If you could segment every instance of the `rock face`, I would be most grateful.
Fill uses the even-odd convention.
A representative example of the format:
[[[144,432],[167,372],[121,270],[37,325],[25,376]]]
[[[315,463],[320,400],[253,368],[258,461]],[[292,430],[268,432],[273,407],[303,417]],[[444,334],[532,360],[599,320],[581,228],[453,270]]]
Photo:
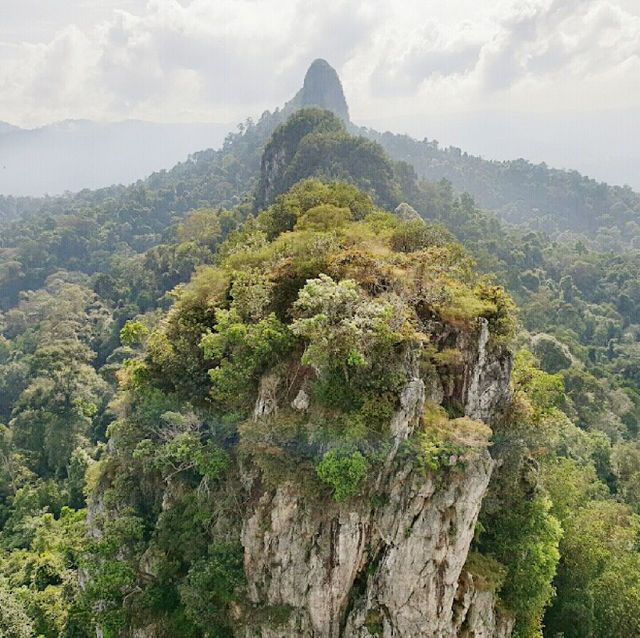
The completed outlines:
[[[404,221],[424,221],[418,212],[410,205],[404,202],[398,205],[394,211],[397,216]]]
[[[454,620],[454,627],[459,638],[510,638],[514,627],[514,618],[496,608],[495,599],[492,593],[477,586],[472,575],[465,570],[460,577],[456,596]]]
[[[429,381],[432,400],[454,409],[473,419],[491,423],[511,400],[510,389],[510,380],[512,368],[511,354],[504,349],[491,344],[488,323],[485,318],[479,318],[476,331],[458,331],[438,325],[433,326],[434,337],[439,349],[452,348],[459,356],[459,361],[441,365]]]
[[[310,66],[306,74],[302,88],[289,104],[292,108],[317,107],[331,111],[345,122],[349,122],[349,114],[348,107],[341,82],[336,71],[326,60],[316,59]]]
[[[500,356],[489,356],[487,349],[490,337],[487,319],[480,319],[480,327],[476,352],[476,360],[468,379],[466,393],[465,414],[474,419],[490,422],[492,417],[501,406],[510,400],[509,387],[512,366],[510,357],[505,353]]]
[[[427,474],[401,455],[401,445],[417,428],[425,399],[425,382],[416,376],[407,383],[391,425],[393,442],[386,462],[376,479],[375,497],[348,504],[314,505],[305,500],[299,486],[287,482],[272,490],[257,488],[252,480],[253,503],[243,521],[241,539],[245,552],[245,571],[248,582],[249,610],[241,613],[236,631],[237,638],[365,638],[369,637],[398,638],[432,637],[437,638],[509,638],[513,627],[512,618],[498,611],[494,595],[477,587],[473,577],[464,567],[480,508],[495,464],[486,449],[477,450],[462,466]],[[468,417],[491,419],[492,414],[508,396],[509,357],[499,358],[488,350],[488,326],[480,325],[475,348],[469,343],[469,361],[456,387]],[[435,393],[445,399],[444,390]]]

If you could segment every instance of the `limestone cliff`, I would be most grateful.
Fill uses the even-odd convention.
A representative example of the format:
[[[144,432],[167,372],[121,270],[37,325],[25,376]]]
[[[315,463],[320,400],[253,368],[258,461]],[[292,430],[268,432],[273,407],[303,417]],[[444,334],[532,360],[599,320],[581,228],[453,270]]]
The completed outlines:
[[[459,346],[465,344],[467,360],[457,375],[429,384],[437,389],[425,391],[425,381],[417,375],[407,383],[390,429],[394,440],[386,459],[375,480],[374,497],[347,504],[317,505],[305,499],[301,486],[288,482],[274,489],[264,489],[254,469],[246,469],[246,483],[250,505],[244,518],[241,533],[250,606],[238,611],[236,635],[243,638],[283,638],[291,636],[314,638],[362,637],[400,637],[477,638],[510,636],[513,623],[509,615],[500,611],[492,593],[477,587],[473,575],[464,569],[477,518],[495,464],[485,446],[480,446],[458,466],[451,467],[444,473],[425,473],[402,456],[402,445],[419,425],[425,400],[460,400],[468,417],[490,421],[509,398],[510,357],[503,350],[489,352],[487,323],[481,321],[473,344],[459,334]],[[276,410],[273,377],[266,377],[256,407],[255,418],[260,419]]]

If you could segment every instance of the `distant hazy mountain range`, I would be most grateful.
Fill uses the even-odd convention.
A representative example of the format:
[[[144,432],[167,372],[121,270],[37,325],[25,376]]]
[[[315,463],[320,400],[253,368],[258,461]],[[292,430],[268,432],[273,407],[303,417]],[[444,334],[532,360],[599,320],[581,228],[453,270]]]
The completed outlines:
[[[563,113],[541,115],[498,112],[404,116],[358,122],[372,128],[362,128],[350,122],[349,110],[338,74],[325,60],[316,60],[310,67],[301,90],[272,119],[273,126],[300,107],[312,105],[331,110],[346,122],[352,131],[378,141],[393,159],[409,161],[420,175],[431,180],[448,179],[457,191],[469,191],[481,206],[497,212],[510,222],[527,224],[535,228],[575,229],[578,218],[589,221],[591,234],[609,223],[607,215],[616,214],[621,225],[631,220],[639,224],[640,195],[625,189],[610,188],[585,177],[640,189],[640,110],[583,114]],[[155,172],[172,167],[199,150],[219,148],[232,125],[199,123],[165,124],[136,121],[101,123],[84,120],[70,120],[27,131],[0,121],[0,195],[53,195],[120,184],[130,184]],[[521,160],[503,161],[521,157],[546,164],[536,165]],[[409,133],[413,138],[403,135],[376,132],[388,130]],[[555,171],[549,167],[575,169],[583,173]]]
[[[78,191],[85,188],[97,188],[117,183],[128,184],[146,176],[155,171],[174,165],[196,150],[220,146],[226,133],[232,128],[227,124],[163,124],[132,120],[112,123],[102,123],[83,120],[70,120],[30,130],[19,128],[0,121],[0,194],[28,195],[58,194],[68,191]]]
[[[456,146],[472,154],[495,160],[507,160],[523,158],[535,163],[544,162],[551,167],[576,170],[595,179],[617,185],[627,184],[640,191],[640,107],[631,109],[585,112],[536,113],[499,111],[478,111],[470,113],[440,113],[436,115],[410,115],[373,119],[358,122],[376,129],[404,132],[418,139],[425,137],[438,140],[442,146]]]

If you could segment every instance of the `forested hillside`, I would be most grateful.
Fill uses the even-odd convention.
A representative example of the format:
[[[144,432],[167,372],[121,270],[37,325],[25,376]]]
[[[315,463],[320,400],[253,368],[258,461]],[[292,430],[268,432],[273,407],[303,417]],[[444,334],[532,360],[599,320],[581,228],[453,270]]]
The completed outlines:
[[[469,154],[456,147],[440,148],[436,140],[418,141],[408,136],[357,128],[355,131],[379,143],[393,159],[410,163],[420,176],[433,181],[447,179],[457,191],[470,193],[481,207],[492,211],[504,221],[536,231],[543,231],[564,240],[585,239],[597,249],[618,251],[628,248],[638,248],[640,205],[640,195],[629,187],[611,186],[582,175],[576,171],[557,170],[542,164],[533,164],[523,159],[508,161],[492,161]]]
[[[640,390],[640,255],[634,245],[633,192],[621,217],[591,217],[605,199],[613,208],[620,192],[576,179],[574,188],[591,203],[569,222],[543,219],[518,227],[504,224],[505,205],[495,215],[479,209],[472,196],[456,191],[462,182],[424,179],[424,157],[451,157],[468,184],[492,184],[488,164],[411,141],[382,136],[385,148],[398,143],[394,162],[374,141],[352,135],[342,119],[320,109],[288,107],[230,135],[221,150],[198,153],[186,162],[133,185],[44,200],[3,198],[0,251],[0,633],[10,637],[105,636],[211,636],[296,635],[312,616],[294,588],[267,560],[278,538],[275,512],[312,512],[338,538],[355,536],[344,521],[356,511],[363,529],[384,529],[369,535],[341,611],[341,635],[411,635],[402,612],[384,615],[386,558],[393,545],[415,555],[423,513],[436,510],[446,544],[471,543],[464,569],[445,589],[453,599],[457,586],[490,593],[491,614],[521,638],[623,638],[640,634]],[[349,560],[323,560],[323,531],[316,544],[294,546],[287,558],[313,555],[333,569]],[[492,188],[518,211],[509,221],[524,222],[525,210],[502,176]],[[557,184],[573,174],[541,172],[553,181],[544,194],[549,207],[567,194]],[[426,506],[415,511],[405,486],[435,486]],[[625,233],[601,253],[593,231],[605,223],[612,237],[625,222]],[[445,506],[448,491],[468,494],[480,512]],[[312,528],[312,518],[295,520],[301,540]],[[421,566],[437,580],[442,563]],[[536,168],[523,164],[515,185]],[[421,409],[410,417],[410,392]],[[387,510],[400,497],[408,507]]]

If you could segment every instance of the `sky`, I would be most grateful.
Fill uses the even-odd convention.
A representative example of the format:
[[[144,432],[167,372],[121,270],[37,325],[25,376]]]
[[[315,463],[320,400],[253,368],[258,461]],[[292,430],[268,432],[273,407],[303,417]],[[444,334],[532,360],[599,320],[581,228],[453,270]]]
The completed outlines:
[[[467,138],[462,130],[455,141],[490,148],[492,127],[482,124],[505,112],[517,123],[521,114],[535,115],[539,122],[552,119],[561,130],[563,118],[585,122],[573,137],[579,138],[585,128],[608,127],[623,140],[640,141],[640,132],[620,128],[634,125],[636,108],[640,114],[640,0],[277,0],[0,0],[0,120],[28,128],[69,118],[103,120],[141,119],[162,122],[236,122],[283,104],[300,86],[307,66],[316,56],[326,58],[340,73],[354,122],[427,134],[432,123],[430,138],[465,125],[476,133]]]
[[[326,57],[341,75],[354,119],[366,120],[391,116],[494,110],[547,112],[600,110],[640,107],[640,1],[634,0],[387,0],[0,0],[0,120],[27,127],[68,118],[114,119],[137,118],[158,121],[234,121],[279,104],[294,94],[311,59]]]

